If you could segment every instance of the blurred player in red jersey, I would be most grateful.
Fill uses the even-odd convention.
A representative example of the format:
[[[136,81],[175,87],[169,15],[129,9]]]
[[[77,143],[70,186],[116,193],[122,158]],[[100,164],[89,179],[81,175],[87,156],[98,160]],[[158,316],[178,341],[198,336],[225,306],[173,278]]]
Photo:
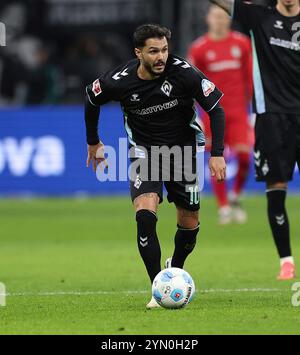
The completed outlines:
[[[252,96],[252,66],[251,43],[247,36],[231,30],[231,21],[229,15],[222,9],[214,5],[210,7],[207,17],[208,33],[194,42],[189,49],[188,54],[188,60],[203,72],[225,93],[222,102],[226,114],[225,145],[236,157],[238,164],[238,170],[231,193],[227,194],[227,187],[225,182],[219,183],[212,177],[212,187],[217,199],[219,210],[219,224],[227,224],[233,221],[244,223],[247,218],[246,212],[242,209],[239,198],[245,184],[248,175],[249,169],[250,152],[252,147],[252,129],[249,122],[248,115],[248,109]],[[211,144],[211,135],[209,118],[207,114],[203,112],[202,117],[206,137],[206,141],[208,148]]]

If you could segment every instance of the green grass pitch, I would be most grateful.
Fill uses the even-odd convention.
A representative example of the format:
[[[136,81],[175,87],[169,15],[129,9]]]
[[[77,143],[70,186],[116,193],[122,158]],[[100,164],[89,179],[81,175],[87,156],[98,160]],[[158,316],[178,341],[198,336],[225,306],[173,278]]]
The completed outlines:
[[[133,209],[129,198],[58,199],[14,200],[5,199],[0,201],[0,281],[6,285],[7,296],[5,307],[0,307],[0,334],[300,334],[300,307],[292,307],[292,282],[277,282],[276,277],[279,270],[278,260],[267,222],[265,197],[248,197],[244,203],[249,213],[249,222],[245,225],[217,226],[215,204],[211,197],[202,197],[201,226],[196,249],[187,261],[185,267],[195,280],[197,291],[195,299],[187,308],[179,310],[158,309],[147,311],[144,306],[150,300],[150,285],[136,245],[136,231]],[[165,201],[159,208],[158,234],[161,242],[163,260],[172,254],[175,229],[175,208]],[[300,233],[299,196],[290,196],[288,202],[293,248],[297,263],[300,269]]]

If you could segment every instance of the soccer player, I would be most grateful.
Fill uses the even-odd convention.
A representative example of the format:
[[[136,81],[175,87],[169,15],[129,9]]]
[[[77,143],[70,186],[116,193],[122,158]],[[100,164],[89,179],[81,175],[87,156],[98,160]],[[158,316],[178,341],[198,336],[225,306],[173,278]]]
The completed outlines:
[[[182,268],[187,257],[195,247],[197,234],[199,230],[199,191],[196,177],[191,181],[185,177],[177,180],[172,172],[177,169],[184,169],[171,159],[171,178],[164,181],[163,176],[167,167],[158,160],[151,156],[153,147],[190,147],[190,157],[194,168],[196,163],[196,137],[203,132],[195,121],[194,99],[198,102],[204,110],[208,112],[211,120],[212,140],[211,157],[209,162],[211,173],[220,181],[225,180],[226,166],[223,156],[224,141],[224,111],[219,102],[223,94],[218,89],[207,77],[183,59],[169,53],[170,30],[159,25],[148,24],[138,27],[134,34],[135,53],[137,58],[113,70],[102,75],[86,88],[85,118],[88,148],[87,167],[92,161],[94,169],[105,161],[104,156],[98,155],[104,147],[98,136],[98,125],[99,107],[112,100],[120,102],[124,115],[124,121],[130,145],[131,162],[135,163],[137,159],[146,159],[146,166],[157,165],[160,174],[159,178],[144,179],[138,169],[132,169],[130,179],[130,191],[136,214],[138,248],[147,270],[151,282],[161,270],[161,252],[156,230],[158,205],[163,201],[163,183],[168,193],[168,201],[175,204],[177,211],[177,231],[175,237],[175,250],[167,265]],[[153,308],[159,306],[152,298],[146,308]]]
[[[248,29],[252,40],[254,72],[254,108],[257,114],[255,130],[255,144],[254,153],[257,181],[264,181],[266,185],[266,193],[268,205],[268,214],[269,222],[280,259],[280,272],[278,276],[278,280],[287,280],[295,278],[295,266],[291,251],[289,223],[285,203],[288,183],[292,178],[296,162],[300,168],[300,48],[299,37],[300,7],[299,0],[278,0],[275,6],[266,7],[237,0],[211,0],[211,2],[217,4],[239,21]]]
[[[221,102],[226,114],[225,147],[234,155],[239,165],[232,190],[228,197],[226,182],[221,183],[217,183],[214,178],[211,179],[213,190],[216,196],[219,209],[218,211],[220,224],[227,224],[233,221],[240,223],[246,222],[247,216],[246,212],[241,206],[239,197],[242,191],[248,176],[251,146],[251,128],[248,117],[248,109],[252,96],[252,67],[251,44],[248,37],[237,32],[231,31],[231,20],[227,13],[222,9],[216,5],[212,5],[209,10],[207,17],[208,33],[194,41],[188,52],[188,59],[199,69],[213,81],[224,94]],[[211,135],[208,116],[204,113],[202,116],[208,148]]]

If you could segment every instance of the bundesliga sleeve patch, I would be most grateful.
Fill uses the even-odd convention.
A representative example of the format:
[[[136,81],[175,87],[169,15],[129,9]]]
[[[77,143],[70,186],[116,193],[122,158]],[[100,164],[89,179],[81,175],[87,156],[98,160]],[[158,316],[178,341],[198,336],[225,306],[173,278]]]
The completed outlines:
[[[215,90],[215,86],[214,83],[213,83],[206,79],[203,79],[201,85],[202,83],[202,88],[204,96],[207,97]]]
[[[93,82],[92,91],[96,97],[97,96],[100,94],[101,94],[102,91],[99,79],[98,79]]]

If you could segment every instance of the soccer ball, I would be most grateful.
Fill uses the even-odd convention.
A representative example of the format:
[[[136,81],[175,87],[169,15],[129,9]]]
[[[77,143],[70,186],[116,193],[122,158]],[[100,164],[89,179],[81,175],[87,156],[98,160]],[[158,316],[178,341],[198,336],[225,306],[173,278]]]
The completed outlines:
[[[191,276],[184,270],[179,268],[172,267],[163,270],[157,274],[153,282],[152,287],[152,294],[155,299],[159,305],[165,308],[169,308],[173,309],[185,307],[193,298],[195,291],[195,285],[193,280]]]

